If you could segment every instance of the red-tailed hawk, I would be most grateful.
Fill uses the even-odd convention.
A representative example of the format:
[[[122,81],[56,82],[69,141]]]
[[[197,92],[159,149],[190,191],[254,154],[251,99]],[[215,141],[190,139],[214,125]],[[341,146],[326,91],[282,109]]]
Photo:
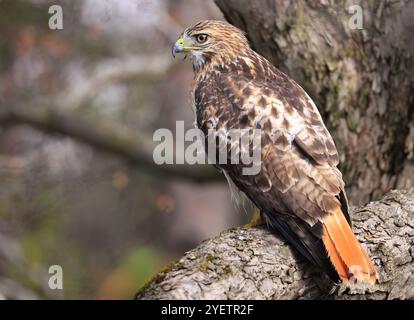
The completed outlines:
[[[232,181],[258,208],[271,227],[275,229],[306,258],[323,269],[335,281],[341,279],[343,283],[358,282],[375,283],[377,276],[376,269],[352,232],[347,200],[341,173],[337,168],[338,156],[335,145],[314,103],[304,90],[293,80],[273,66],[268,60],[251,49],[243,32],[226,22],[209,20],[200,22],[184,31],[172,48],[174,54],[183,53],[192,57],[195,77],[192,89],[197,126],[207,135],[209,129],[223,130],[240,129],[261,129],[261,166],[258,174],[246,175],[242,173],[243,164],[217,164]]]

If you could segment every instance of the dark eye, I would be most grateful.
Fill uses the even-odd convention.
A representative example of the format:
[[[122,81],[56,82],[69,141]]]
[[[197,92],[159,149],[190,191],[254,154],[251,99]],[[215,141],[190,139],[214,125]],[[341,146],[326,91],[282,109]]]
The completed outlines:
[[[203,43],[207,41],[208,36],[205,34],[198,34],[196,37],[197,42],[199,43]]]

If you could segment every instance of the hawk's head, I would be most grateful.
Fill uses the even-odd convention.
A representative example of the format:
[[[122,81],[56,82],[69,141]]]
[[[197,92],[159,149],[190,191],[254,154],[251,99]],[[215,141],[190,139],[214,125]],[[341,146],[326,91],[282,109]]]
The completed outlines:
[[[173,56],[179,53],[189,54],[193,59],[193,63],[196,69],[198,69],[205,64],[214,61],[223,63],[242,54],[245,50],[249,48],[248,42],[243,32],[237,28],[226,22],[215,20],[205,20],[199,22],[193,26],[186,29],[172,47]]]

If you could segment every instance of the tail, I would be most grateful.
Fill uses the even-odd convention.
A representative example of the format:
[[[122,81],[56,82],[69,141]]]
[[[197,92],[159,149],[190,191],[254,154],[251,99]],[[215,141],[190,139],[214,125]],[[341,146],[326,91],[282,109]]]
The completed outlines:
[[[336,211],[328,215],[323,222],[323,234],[322,239],[331,262],[333,265],[339,276],[345,284],[350,283],[355,283],[366,282],[372,284],[376,283],[377,275],[377,271],[370,259],[359,243],[352,231],[350,226],[346,220],[344,215],[339,207]]]

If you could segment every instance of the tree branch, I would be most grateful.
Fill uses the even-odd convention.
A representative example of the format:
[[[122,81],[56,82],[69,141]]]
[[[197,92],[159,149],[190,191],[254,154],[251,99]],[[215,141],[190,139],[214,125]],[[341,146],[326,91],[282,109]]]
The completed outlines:
[[[0,106],[0,124],[25,124],[36,128],[43,131],[65,135],[75,139],[106,152],[120,156],[143,169],[156,175],[167,176],[199,182],[214,181],[223,179],[218,172],[210,166],[204,165],[157,165],[153,160],[152,154],[154,146],[152,141],[146,141],[137,135],[109,124],[102,121],[96,122],[91,122],[77,115],[73,112],[64,112],[57,109],[32,107],[32,108],[23,108],[18,106],[8,107]]]
[[[105,59],[96,64],[93,69],[75,81],[70,81],[66,89],[56,97],[56,101],[59,101],[62,108],[68,110],[75,110],[81,106],[100,91],[111,84],[132,79],[141,80],[148,82],[155,80],[166,74],[169,68],[173,66],[170,56],[164,55],[146,56],[138,55],[133,55],[120,58],[115,58]]]
[[[370,288],[366,288],[366,295],[361,295],[361,288],[348,288],[336,286],[333,293],[333,284],[316,268],[305,261],[295,253],[290,248],[278,235],[273,234],[265,227],[250,228],[244,227],[232,229],[202,243],[196,248],[186,253],[180,260],[161,272],[144,287],[137,295],[137,299],[322,299],[414,299],[414,249],[414,189],[406,191],[392,191],[381,200],[356,209],[353,213],[354,231],[376,265],[379,273],[379,283]]]

